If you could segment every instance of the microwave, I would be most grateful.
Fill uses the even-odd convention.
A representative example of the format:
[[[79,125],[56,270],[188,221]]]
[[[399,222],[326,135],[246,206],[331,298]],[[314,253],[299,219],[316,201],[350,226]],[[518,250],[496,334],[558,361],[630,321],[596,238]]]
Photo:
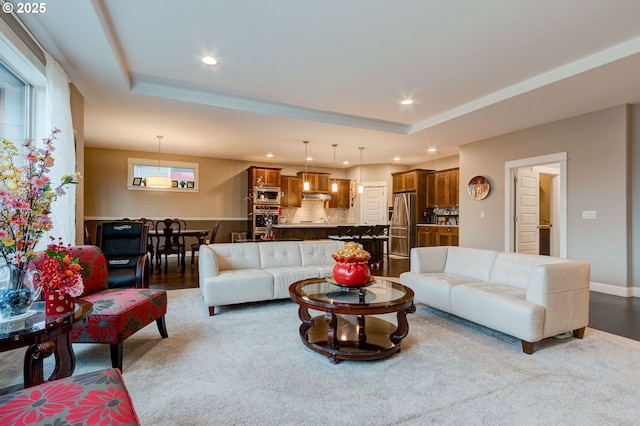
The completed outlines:
[[[279,187],[254,187],[253,192],[253,200],[254,204],[280,204],[280,201],[282,193]]]

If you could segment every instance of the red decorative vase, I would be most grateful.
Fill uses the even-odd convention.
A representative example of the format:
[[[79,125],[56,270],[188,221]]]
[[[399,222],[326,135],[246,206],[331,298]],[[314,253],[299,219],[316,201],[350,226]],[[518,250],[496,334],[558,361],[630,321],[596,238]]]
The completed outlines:
[[[51,291],[45,291],[45,309],[46,315],[59,315],[64,314],[75,311],[75,301],[73,297],[66,293],[55,290]]]
[[[344,263],[336,263],[333,268],[333,277],[336,282],[341,285],[357,287],[362,286],[368,283],[370,278],[370,269],[368,263],[366,262]]]

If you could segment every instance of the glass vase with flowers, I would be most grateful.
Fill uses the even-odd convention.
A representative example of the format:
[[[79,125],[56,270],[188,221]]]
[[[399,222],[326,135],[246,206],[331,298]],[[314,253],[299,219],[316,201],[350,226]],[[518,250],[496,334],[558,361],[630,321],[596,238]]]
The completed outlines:
[[[79,262],[79,258],[71,258],[69,251],[70,245],[65,245],[60,238],[57,243],[52,242],[47,248],[45,256],[40,264],[40,276],[41,286],[45,295],[45,309],[47,315],[56,315],[72,311],[75,307],[75,298],[81,295],[84,290],[83,280],[80,274],[81,266]]]
[[[24,140],[22,153],[13,142],[3,139],[0,143],[0,260],[3,264],[0,268],[0,316],[4,318],[25,314],[38,296],[39,290],[33,286],[34,274],[28,270],[29,261],[37,257],[35,249],[43,234],[53,228],[50,216],[51,205],[57,197],[65,193],[64,188],[77,182],[78,174],[63,176],[59,185],[52,185],[49,175],[54,164],[54,141],[60,130],[54,129],[48,138],[44,139],[42,147],[37,146],[31,139]]]

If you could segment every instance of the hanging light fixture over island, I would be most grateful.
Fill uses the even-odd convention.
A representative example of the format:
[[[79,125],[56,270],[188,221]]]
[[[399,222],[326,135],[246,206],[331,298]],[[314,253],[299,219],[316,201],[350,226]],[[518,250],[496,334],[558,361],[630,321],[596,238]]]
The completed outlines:
[[[331,188],[331,192],[336,193],[338,192],[338,184],[335,177],[336,169],[336,150],[337,144],[332,144],[333,150],[333,172]]]
[[[363,172],[362,174],[363,164],[362,156],[364,148],[365,147],[359,147],[360,153],[360,181],[358,187],[358,193],[361,194],[365,191],[364,190],[362,178]]]
[[[303,184],[303,191],[309,191],[310,189],[310,184],[308,180],[308,155],[307,148],[309,141],[302,141],[305,145],[305,172]]]

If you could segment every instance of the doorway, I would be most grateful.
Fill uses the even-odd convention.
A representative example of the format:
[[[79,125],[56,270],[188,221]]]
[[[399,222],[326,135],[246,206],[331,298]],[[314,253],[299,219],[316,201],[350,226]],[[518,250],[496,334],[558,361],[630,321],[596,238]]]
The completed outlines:
[[[567,152],[505,162],[505,251],[512,252],[538,253],[541,223],[539,206],[540,198],[538,189],[540,176],[549,181],[549,197],[548,218],[544,218],[548,223],[542,225],[543,229],[549,224],[549,255],[560,257],[567,257]],[[547,232],[543,232],[545,238]]]
[[[361,225],[380,225],[388,223],[388,211],[387,188],[387,183],[373,182],[371,183],[363,183],[363,193],[361,197],[360,208],[360,216],[359,221]]]

